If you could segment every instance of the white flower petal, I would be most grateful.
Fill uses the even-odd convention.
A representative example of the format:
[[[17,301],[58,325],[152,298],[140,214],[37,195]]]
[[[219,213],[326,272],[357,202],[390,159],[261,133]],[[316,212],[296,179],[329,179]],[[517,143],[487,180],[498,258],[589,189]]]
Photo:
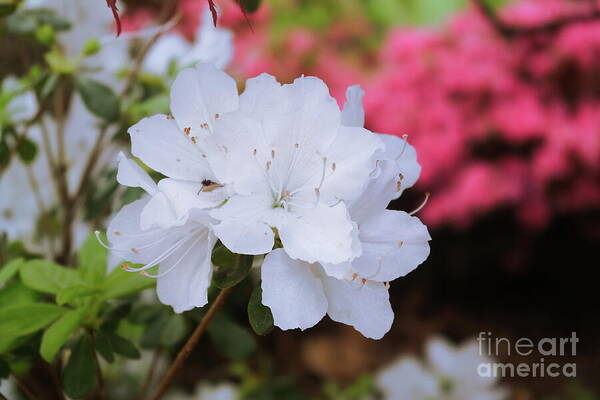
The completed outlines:
[[[191,64],[199,62],[204,63],[212,63],[219,69],[223,70],[227,67],[234,55],[233,35],[231,31],[214,26],[211,13],[208,7],[205,7],[202,14],[202,21],[196,33],[195,42],[186,54],[183,55],[180,61],[181,65]]]
[[[151,197],[146,197],[124,206],[115,216],[111,221],[107,229],[107,236],[112,249],[111,254],[114,260],[123,260],[141,264],[149,263],[163,253],[175,243],[180,237],[179,232],[181,228],[142,230],[140,221],[142,213],[150,201]]]
[[[174,120],[159,114],[142,120],[128,130],[132,143],[132,154],[140,159],[151,168],[171,178],[201,182],[204,179],[211,179],[213,175],[204,159],[203,154],[199,147],[190,140],[177,126]]]
[[[180,34],[167,34],[160,37],[156,43],[151,48],[144,60],[143,69],[149,72],[157,75],[161,75],[166,73],[170,63],[174,60],[178,60],[190,52],[191,46]]]
[[[171,111],[181,130],[189,128],[190,136],[205,137],[213,127],[215,120],[226,113],[237,110],[239,101],[236,83],[229,75],[209,63],[200,63],[194,68],[188,68],[181,71],[176,78],[171,88]]]
[[[364,92],[359,85],[354,85],[347,88],[346,93],[346,101],[342,110],[341,117],[341,121],[344,126],[353,127],[363,127],[364,125],[365,115],[362,100],[365,93]]]
[[[236,196],[231,198],[222,206],[209,212],[211,216],[221,221],[221,222],[213,227],[215,234],[228,249],[234,253],[255,255],[268,253],[273,247],[274,243],[274,234],[270,226],[265,222],[268,213],[271,209],[271,199],[259,196]]]
[[[160,276],[157,281],[157,292],[160,302],[172,306],[175,312],[180,313],[196,307],[203,307],[207,302],[207,290],[210,284],[212,274],[211,253],[217,238],[206,230],[195,234],[189,240],[189,244],[181,247],[161,263],[158,274],[167,272],[165,276]]]
[[[299,261],[295,261],[289,258],[282,249],[276,249],[266,256],[263,263],[261,273],[262,300],[264,305],[268,306],[272,312],[275,325],[284,330],[298,328],[303,330],[311,327],[320,321],[327,311],[327,300],[324,295],[322,282],[313,273],[309,264]]]
[[[327,85],[321,80],[315,77],[302,77],[294,80],[292,84],[282,85],[282,106],[283,110],[297,111],[288,113],[277,118],[269,118],[265,121],[267,136],[282,151],[286,149],[293,149],[296,142],[301,146],[310,146],[323,153],[331,144],[337,133],[337,129],[340,125],[340,111],[336,101],[331,97]]]
[[[421,167],[417,160],[417,156],[416,149],[404,139],[399,137],[385,134],[379,134],[380,139],[385,143],[385,151],[380,157],[381,160],[391,161],[395,161],[395,166],[398,171],[397,173],[402,173],[402,190],[412,187],[419,178],[421,171]]]
[[[149,194],[153,195],[156,191],[156,184],[148,174],[134,161],[128,158],[121,152],[118,153],[118,169],[116,179],[120,184],[131,187],[140,187]]]
[[[429,244],[430,237],[426,227],[418,218],[401,211],[384,210],[362,223],[360,230],[360,239],[362,246],[362,255],[352,262],[356,271],[361,277],[382,282],[390,281],[407,274],[427,259],[430,251]]]
[[[276,78],[268,74],[264,73],[256,77],[247,80],[245,89],[240,98],[240,110],[245,116],[260,120],[273,115],[282,105],[282,95],[281,84],[277,82]]]
[[[140,226],[142,230],[147,230],[153,228],[157,228],[166,229],[171,227],[183,225],[187,220],[188,215],[184,214],[185,215],[178,216],[174,209],[172,204],[164,193],[158,192],[153,196],[141,212],[140,219]]]
[[[284,249],[291,258],[305,261],[310,263],[319,262],[338,264],[349,260],[353,255],[353,238],[352,234],[354,226],[348,217],[345,205],[341,202],[332,207],[322,206],[305,210],[299,210],[294,213],[285,213],[277,226]]]
[[[201,210],[216,207],[225,201],[226,197],[226,192],[223,188],[219,188],[209,191],[203,191],[203,186],[201,183],[177,180],[167,178],[159,181],[158,186],[159,190],[166,195],[172,205],[177,217],[181,218],[193,209]]]
[[[331,203],[341,199],[349,201],[357,197],[363,191],[369,180],[370,176],[376,167],[375,153],[384,147],[378,136],[362,128],[350,127],[340,127],[335,140],[326,153],[328,165],[325,172],[325,177],[320,192],[321,199],[327,203]]]
[[[366,337],[374,339],[381,339],[390,329],[394,318],[394,314],[390,305],[388,290],[383,283],[368,281],[364,283],[357,281],[352,281],[324,276],[323,281],[328,302],[328,315],[335,321],[352,326]]]
[[[259,155],[254,153],[255,149],[261,149],[265,146],[261,143],[262,129],[260,121],[242,116],[240,112],[236,112],[224,116],[215,122],[215,131],[207,137],[203,144],[207,154],[209,162],[218,182],[232,187],[237,194],[248,195],[258,194],[265,195],[271,191],[268,180],[264,177],[267,170],[266,162]]]

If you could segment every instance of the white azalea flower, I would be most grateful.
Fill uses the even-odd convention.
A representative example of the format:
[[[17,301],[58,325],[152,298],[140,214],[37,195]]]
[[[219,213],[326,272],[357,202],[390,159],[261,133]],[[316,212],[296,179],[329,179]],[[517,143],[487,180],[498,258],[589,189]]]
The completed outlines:
[[[273,248],[276,229],[288,255],[293,258],[313,262],[317,261],[340,263],[358,255],[361,250],[353,242],[355,226],[348,217],[346,206],[342,201],[356,197],[366,184],[375,166],[374,152],[384,147],[379,138],[362,128],[343,126],[340,121],[340,110],[323,82],[315,78],[301,78],[289,85],[279,85],[272,76],[264,75],[248,81],[246,91],[238,98],[235,81],[211,64],[199,64],[196,68],[183,70],[175,80],[171,92],[171,108],[174,119],[161,115],[145,119],[129,129],[132,139],[132,153],[152,168],[172,178],[200,182],[207,180],[226,186],[231,196],[225,204],[210,213],[221,222],[214,227],[216,235],[233,252],[244,254],[265,254]]]
[[[390,328],[394,317],[389,300],[387,282],[409,273],[426,259],[429,253],[429,235],[425,226],[415,217],[401,211],[385,210],[390,201],[398,197],[403,189],[413,185],[420,172],[414,149],[403,140],[382,134],[387,149],[379,154],[378,166],[361,195],[349,203],[349,215],[357,227],[356,238],[363,251],[358,258],[337,265],[328,263],[312,264],[293,260],[278,249],[266,256],[262,271],[263,303],[272,309],[275,324],[282,329],[305,328],[313,326],[327,313],[333,320],[353,326],[366,337],[380,339]],[[361,99],[362,91],[357,86],[348,89],[348,100],[342,112],[343,122],[348,124],[364,122]]]
[[[233,56],[233,33],[226,29],[215,27],[212,22],[212,18],[209,8],[204,7],[201,17],[201,22],[195,34],[194,42],[190,44],[180,34],[172,33],[163,35],[151,49],[144,62],[144,69],[157,75],[164,74],[167,70],[170,62],[175,61],[179,67],[191,66],[197,63],[211,63],[220,69],[226,69]]]
[[[124,154],[119,154],[119,165],[117,180],[123,185],[143,188],[149,196],[124,206],[110,223],[107,233],[111,245],[110,250],[120,258],[143,266],[134,268],[124,263],[126,271],[135,272],[143,272],[149,276],[157,278],[157,293],[160,301],[173,307],[176,312],[181,312],[207,304],[207,291],[212,275],[211,255],[216,239],[210,229],[211,219],[203,209],[218,205],[223,201],[222,190],[202,192],[202,186],[195,183],[165,178],[157,184],[134,162],[125,158]],[[153,275],[145,272],[160,264],[157,275]]]
[[[238,394],[239,390],[236,386],[230,383],[221,383],[213,385],[202,383],[196,386],[196,388],[194,393],[190,395],[176,392],[170,394],[165,397],[166,400],[235,400],[239,398]]]
[[[481,377],[478,373],[478,366],[482,363],[487,363],[491,361],[486,356],[480,355],[478,343],[474,340],[468,341],[460,346],[453,346],[443,338],[433,338],[426,344],[426,362],[421,362],[411,357],[405,357],[395,362],[377,374],[376,381],[377,387],[382,391],[385,400],[503,400],[508,397],[507,391],[498,387],[496,378]]]
[[[474,340],[469,341],[459,346],[454,346],[445,339],[438,337],[430,340],[426,347],[426,358],[433,375],[440,381],[441,399],[446,400],[502,400],[508,398],[505,390],[496,387],[497,377],[481,377],[478,372],[478,365],[491,362],[489,358],[480,354],[478,341]]]
[[[342,126],[339,108],[322,81],[311,77],[298,78],[290,85],[281,85],[271,76],[264,74],[247,82],[246,91],[240,96],[240,108],[238,112],[225,115],[216,122],[214,133],[206,138],[209,161],[218,182],[230,187],[234,194],[224,206],[215,210],[210,214],[222,222],[214,227],[217,236],[232,251],[244,254],[263,254],[272,249],[276,230],[286,252],[291,258],[312,262],[340,263],[358,255],[361,249],[353,240],[356,227],[349,219],[345,201],[353,199],[362,191],[375,167],[374,153],[384,146],[377,136],[362,128]]]
[[[377,386],[384,396],[384,400],[431,400],[438,399],[440,394],[439,382],[430,371],[426,370],[420,361],[411,357],[407,357],[397,361],[377,374],[376,381]]]

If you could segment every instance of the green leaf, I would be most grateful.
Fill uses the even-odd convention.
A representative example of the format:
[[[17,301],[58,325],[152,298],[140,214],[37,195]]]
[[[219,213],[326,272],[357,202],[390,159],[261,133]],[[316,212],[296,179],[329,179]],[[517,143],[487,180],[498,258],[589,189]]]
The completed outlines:
[[[0,285],[2,285],[14,276],[18,271],[21,266],[25,262],[22,258],[18,258],[11,261],[4,265],[0,270]]]
[[[187,335],[188,329],[185,319],[182,315],[178,314],[172,314],[164,325],[160,337],[160,341],[162,345],[169,347],[176,345],[179,342]]]
[[[16,0],[0,0],[0,17],[4,17],[9,15],[16,11],[18,5],[18,1]]]
[[[103,299],[110,299],[124,296],[155,286],[155,280],[137,273],[123,271],[119,268],[115,268],[108,276],[102,285],[103,291]]]
[[[50,25],[54,30],[63,31],[70,28],[70,24],[68,20],[61,16],[58,16],[53,10],[46,8],[34,8],[32,9],[24,9],[6,18],[6,26],[10,32],[18,34],[33,34],[38,27],[45,24]]]
[[[96,333],[95,342],[96,340],[96,348],[97,352],[101,355],[103,359],[109,363],[112,363],[114,360],[114,354],[112,346],[110,339],[104,331],[102,329]]]
[[[59,305],[63,305],[67,303],[74,303],[74,301],[83,298],[96,295],[102,292],[100,288],[87,285],[75,285],[60,290],[57,294],[56,299],[56,303]]]
[[[260,5],[261,1],[262,0],[241,0],[241,4],[243,5],[245,11],[249,13],[253,13],[257,11]]]
[[[81,324],[83,317],[83,310],[70,310],[52,324],[43,334],[40,349],[40,353],[46,361],[51,362],[62,346],[70,337]]]
[[[160,314],[164,311],[164,307],[157,304],[144,304],[139,306],[134,309],[129,317],[130,321],[135,324],[147,324],[159,318]]]
[[[0,345],[0,354],[8,349],[15,339],[37,331],[48,325],[65,313],[68,309],[61,307],[44,303],[33,303],[10,306],[0,309]]]
[[[81,78],[77,80],[77,88],[82,99],[88,110],[95,115],[107,121],[112,122],[118,120],[120,113],[120,101],[111,88],[97,81],[87,78]]]
[[[22,138],[17,145],[16,150],[21,160],[26,164],[31,164],[35,159],[38,152],[37,146],[34,142],[27,138]]]
[[[252,266],[253,256],[247,255],[241,255],[235,254],[230,251],[224,246],[219,246],[213,251],[212,258],[212,262],[214,266],[213,273],[213,284],[219,288],[223,289],[235,286],[247,276]]]
[[[220,353],[229,358],[235,360],[241,360],[250,356],[254,351],[256,347],[255,339],[249,331],[232,321],[221,316],[217,316],[208,327],[208,332],[211,339]]]
[[[0,310],[0,331],[2,335],[11,336],[20,336],[34,332],[42,328],[51,323],[66,312],[66,308],[61,307],[45,303],[32,303],[28,304],[18,305],[5,307]]]
[[[0,290],[0,308],[11,306],[33,303],[39,299],[40,293],[26,286],[19,280],[15,280]]]
[[[20,268],[20,275],[21,279],[25,285],[33,289],[44,293],[57,294],[60,290],[70,286],[82,284],[82,282],[77,271],[63,267],[48,260],[43,260],[40,259],[27,262]]]
[[[106,275],[107,251],[98,241],[94,234],[90,234],[80,249],[78,257],[80,275],[85,282],[92,284],[96,284],[102,282]]]
[[[133,343],[126,339],[112,332],[107,332],[107,335],[110,341],[114,353],[119,354],[127,358],[134,359],[140,359],[140,353]]]
[[[64,369],[63,374],[63,383],[65,391],[69,397],[76,399],[82,398],[87,395],[94,386],[95,378],[95,368],[96,368],[92,346],[90,340],[87,335],[82,335],[73,350],[67,364]]]
[[[267,335],[274,327],[274,322],[272,313],[270,308],[262,304],[262,287],[259,285],[254,288],[249,301],[247,311],[250,324],[255,333],[259,335]]]

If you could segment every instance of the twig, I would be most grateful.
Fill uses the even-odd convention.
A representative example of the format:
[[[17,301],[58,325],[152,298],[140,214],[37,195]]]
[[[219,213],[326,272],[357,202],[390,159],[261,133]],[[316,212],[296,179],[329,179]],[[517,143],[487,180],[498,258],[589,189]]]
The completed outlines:
[[[180,13],[175,11],[176,2],[172,1],[165,1],[163,8],[160,13],[159,20],[164,22],[164,28],[157,31],[146,43],[140,50],[129,73],[124,87],[121,93],[121,96],[128,94],[141,70],[144,61],[147,54],[161,36],[167,32],[168,28],[176,23],[182,15]]]
[[[484,0],[472,0],[475,6],[494,28],[499,33],[504,37],[508,39],[523,36],[530,36],[548,33],[553,33],[568,25],[576,23],[588,22],[600,19],[600,9],[594,6],[591,13],[581,14],[564,17],[541,25],[530,27],[512,25],[507,23],[500,19],[491,6]]]
[[[72,234],[72,225],[77,212],[78,207],[85,191],[89,180],[102,153],[104,141],[108,131],[108,125],[104,125],[101,129],[90,153],[79,182],[75,192],[72,197],[67,195],[65,203],[65,216],[63,230],[63,247],[60,258],[63,261],[68,260],[71,250]],[[123,97],[128,94],[141,70],[146,55],[159,38],[164,34],[165,30],[160,30],[145,44],[134,62],[134,66],[128,76],[123,89],[119,95]],[[165,1],[163,10],[161,12],[161,17],[168,19],[169,13],[173,12],[176,3],[172,1]]]
[[[96,374],[96,379],[98,387],[97,386],[98,394],[98,398],[102,400],[106,398],[105,395],[105,389],[104,382],[102,374],[101,367],[98,356],[96,345],[96,338],[95,334],[92,330],[90,333],[93,348]]]
[[[58,192],[59,198],[64,207],[63,225],[61,230],[62,246],[58,260],[65,264],[69,264],[69,257],[71,253],[72,243],[72,230],[73,218],[75,211],[71,203],[71,198],[69,192],[67,178],[67,168],[64,139],[66,119],[66,104],[64,83],[60,82],[57,88],[54,99],[54,107],[56,122],[57,158],[55,165],[55,171],[58,187]]]
[[[217,312],[219,310],[232,289],[232,288],[222,289],[221,291],[188,340],[178,354],[175,360],[171,365],[152,400],[160,400],[164,395],[168,389],[176,375],[179,371],[211,321]]]
[[[103,142],[108,130],[108,126],[106,124],[101,130],[91,151],[76,191],[73,197],[73,203],[78,202],[86,188],[89,179],[96,163],[100,157],[102,149]],[[161,29],[152,36],[140,51],[135,60],[134,65],[127,77],[125,84],[120,94],[120,97],[124,97],[128,94],[141,70],[144,61],[147,54],[160,37],[166,32]],[[172,18],[174,20],[180,16],[176,15]],[[166,5],[173,2],[165,2]],[[169,6],[164,9],[169,10]],[[162,14],[167,12],[163,10]],[[172,23],[168,23],[165,25],[169,25]]]
[[[17,385],[21,391],[25,394],[25,397],[29,400],[36,400],[37,398],[35,394],[29,389],[23,381],[23,380],[13,374],[13,376]]]

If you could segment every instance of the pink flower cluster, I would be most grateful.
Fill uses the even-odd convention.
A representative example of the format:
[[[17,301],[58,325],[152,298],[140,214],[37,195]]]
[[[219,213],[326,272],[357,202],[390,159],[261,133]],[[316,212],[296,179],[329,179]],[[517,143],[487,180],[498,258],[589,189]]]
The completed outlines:
[[[524,226],[533,229],[544,227],[555,214],[600,207],[600,20],[570,24],[552,33],[505,38],[478,12],[469,8],[441,28],[402,28],[390,31],[380,49],[371,46],[375,28],[363,15],[345,16],[330,27],[317,31],[299,27],[278,32],[276,16],[266,3],[248,21],[233,0],[216,0],[220,10],[219,25],[234,30],[235,56],[229,71],[242,80],[266,71],[285,81],[302,74],[319,76],[328,82],[334,97],[343,103],[346,86],[359,83],[366,89],[365,103],[368,129],[380,132],[409,135],[409,141],[417,148],[423,171],[417,187],[431,193],[430,201],[420,214],[430,226],[448,225],[466,227],[478,218],[499,208],[512,208]],[[524,27],[536,27],[565,17],[589,14],[591,1],[549,0],[523,0],[504,8],[499,16],[508,24]],[[191,40],[197,26],[204,0],[179,0],[182,18],[176,29]],[[124,21],[126,29],[138,29],[147,16],[142,9]]]
[[[504,38],[477,12],[469,10],[455,18],[441,30],[401,29],[391,32],[381,53],[379,70],[365,97],[367,123],[371,129],[381,132],[408,133],[410,142],[417,148],[423,169],[419,184],[421,189],[431,192],[431,199],[420,215],[431,225],[448,224],[464,228],[475,219],[500,207],[513,207],[520,221],[528,228],[541,228],[557,213],[600,207],[600,21],[571,24],[551,34]],[[522,26],[536,26],[567,16],[590,12],[582,2],[536,0],[520,2],[503,11],[501,17],[509,23]]]

